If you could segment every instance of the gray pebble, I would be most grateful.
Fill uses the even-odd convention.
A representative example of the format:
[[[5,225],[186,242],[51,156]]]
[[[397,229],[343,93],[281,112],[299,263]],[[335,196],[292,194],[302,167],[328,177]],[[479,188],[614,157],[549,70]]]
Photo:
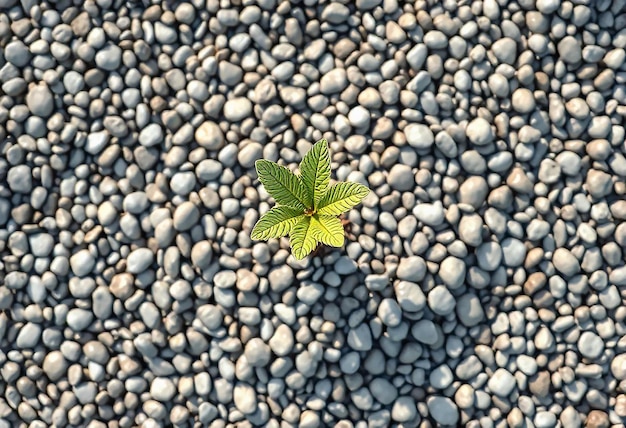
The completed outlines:
[[[473,327],[481,323],[485,317],[483,306],[478,297],[474,294],[464,294],[457,299],[456,309],[457,317],[465,327]]]
[[[500,397],[506,398],[513,390],[516,385],[516,381],[514,376],[510,372],[503,368],[498,368],[493,374],[490,378],[487,384],[490,391]]]
[[[444,285],[440,285],[433,288],[428,294],[428,304],[430,308],[434,313],[438,315],[445,316],[453,312],[455,308],[456,304],[454,297],[448,290]]]
[[[432,396],[427,399],[428,410],[430,414],[437,423],[447,426],[456,426],[459,420],[459,414],[457,406],[452,400],[447,397],[437,396]]]
[[[98,67],[104,70],[109,71],[114,71],[119,69],[121,63],[122,57],[122,52],[121,48],[116,45],[112,44],[108,44],[100,49],[98,49],[95,55],[95,62]]]
[[[22,193],[30,193],[32,189],[32,180],[31,169],[26,165],[18,165],[11,168],[8,173],[6,179],[10,189],[15,192]]]
[[[46,84],[40,84],[30,88],[26,96],[26,105],[31,113],[37,116],[46,118],[50,116],[54,109],[54,101],[52,93]]]
[[[79,251],[70,257],[70,266],[74,274],[79,277],[84,277],[91,273],[95,265],[96,261],[92,254],[88,250],[84,249]]]
[[[589,331],[584,331],[581,335],[577,343],[577,347],[582,356],[588,359],[592,360],[598,358],[604,351],[605,346],[602,338],[594,333]]]
[[[162,128],[158,124],[152,123],[143,128],[140,133],[138,139],[139,142],[142,146],[149,147],[155,146],[163,142],[163,132]]]
[[[146,248],[138,248],[130,253],[127,258],[127,270],[129,273],[138,274],[143,272],[151,266],[154,261],[154,254],[150,249]]]

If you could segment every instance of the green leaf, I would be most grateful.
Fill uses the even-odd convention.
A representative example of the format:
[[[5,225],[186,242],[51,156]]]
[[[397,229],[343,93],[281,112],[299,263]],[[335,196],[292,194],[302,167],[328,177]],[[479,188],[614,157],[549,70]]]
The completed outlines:
[[[290,239],[293,255],[298,260],[302,260],[316,248],[318,242],[314,236],[314,228],[311,227],[311,221],[312,217],[304,216],[300,218],[290,234]]]
[[[273,238],[279,238],[285,236],[290,233],[293,228],[298,221],[299,217],[303,216],[302,211],[292,208],[284,206],[276,206],[261,217],[254,227],[251,234],[251,238],[255,240],[265,240]]]
[[[324,244],[333,247],[341,247],[344,243],[344,229],[340,219],[334,216],[323,216],[317,215],[312,216],[311,225],[313,229],[315,238]]]
[[[264,186],[266,190],[276,201],[279,205],[284,205],[304,211],[307,207],[307,201],[306,192],[299,177],[298,177],[287,168],[270,161],[259,159],[255,164],[259,179]]]
[[[316,212],[321,215],[338,215],[349,210],[360,203],[363,198],[369,193],[369,189],[365,186],[358,183],[348,182],[342,182],[331,186],[321,199],[319,203],[319,207]]]
[[[328,144],[326,139],[322,139],[315,144],[303,158],[299,166],[302,181],[307,192],[308,199],[307,201],[309,206],[316,208],[319,201],[322,196],[326,191],[329,185],[331,173],[330,164],[330,156],[328,148]]]

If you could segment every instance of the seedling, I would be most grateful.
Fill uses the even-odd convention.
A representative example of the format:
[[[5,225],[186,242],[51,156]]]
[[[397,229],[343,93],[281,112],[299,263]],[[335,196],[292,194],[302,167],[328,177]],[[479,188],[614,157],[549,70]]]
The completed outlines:
[[[315,144],[302,160],[299,166],[300,174],[296,175],[287,168],[267,160],[258,160],[255,164],[259,179],[267,191],[275,200],[277,205],[261,217],[252,230],[251,238],[255,240],[266,240],[289,235],[292,251],[295,258],[301,260],[311,253],[320,243],[333,247],[341,247],[344,243],[344,226],[338,216],[359,204],[370,191],[367,187],[358,183],[342,182],[330,186],[330,157],[327,140],[323,139]]]

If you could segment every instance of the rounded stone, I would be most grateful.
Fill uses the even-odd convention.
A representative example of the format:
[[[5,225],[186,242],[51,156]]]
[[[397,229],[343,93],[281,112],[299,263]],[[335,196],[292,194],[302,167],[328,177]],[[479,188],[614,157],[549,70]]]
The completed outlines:
[[[492,142],[494,138],[493,130],[489,122],[483,118],[479,117],[471,121],[468,125],[466,129],[466,134],[469,140],[474,144],[479,146],[483,146],[488,144]]]

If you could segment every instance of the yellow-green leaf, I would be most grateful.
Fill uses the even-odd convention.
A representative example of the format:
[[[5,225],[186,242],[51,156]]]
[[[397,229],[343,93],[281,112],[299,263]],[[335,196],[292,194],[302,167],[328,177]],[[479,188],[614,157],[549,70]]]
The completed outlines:
[[[276,201],[280,205],[284,205],[304,211],[307,206],[307,195],[300,178],[288,169],[273,162],[261,159],[257,160],[255,164],[259,179],[264,186],[266,190]]]
[[[251,238],[255,240],[265,240],[273,238],[279,238],[289,234],[297,222],[299,217],[303,216],[302,211],[285,206],[276,206],[261,217],[254,227],[251,234]]]
[[[307,201],[309,206],[316,207],[320,199],[329,186],[331,173],[330,164],[330,157],[327,140],[323,139],[315,144],[303,158],[299,166],[302,181],[307,192]]]
[[[349,210],[360,203],[365,196],[369,193],[369,188],[358,183],[348,182],[341,182],[330,187],[321,199],[319,203],[319,207],[317,213],[321,215],[339,215]]]
[[[308,216],[304,216],[299,219],[297,224],[295,225],[290,234],[290,241],[294,257],[298,260],[304,259],[308,255],[316,248],[318,242],[314,236],[314,231],[311,225],[311,217]]]
[[[311,222],[311,226],[314,232],[314,237],[319,241],[326,245],[333,247],[341,247],[344,243],[344,229],[340,219],[334,216],[327,216],[313,215]]]

